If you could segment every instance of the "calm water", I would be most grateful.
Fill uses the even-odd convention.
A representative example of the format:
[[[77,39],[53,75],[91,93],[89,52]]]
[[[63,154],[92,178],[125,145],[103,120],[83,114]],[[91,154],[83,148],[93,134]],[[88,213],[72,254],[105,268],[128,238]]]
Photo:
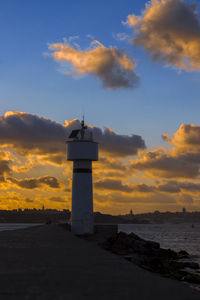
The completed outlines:
[[[0,223],[0,231],[11,230],[15,230],[19,229],[26,228],[39,225],[41,224],[31,223],[32,224],[28,223],[30,224],[26,223]]]
[[[133,232],[141,237],[145,239],[154,241],[159,242],[162,248],[170,248],[177,251],[181,250],[185,250],[195,258],[192,259],[200,264],[200,224],[194,224],[194,228],[192,228],[191,224],[122,224],[118,225],[118,231],[122,231],[128,233]]]

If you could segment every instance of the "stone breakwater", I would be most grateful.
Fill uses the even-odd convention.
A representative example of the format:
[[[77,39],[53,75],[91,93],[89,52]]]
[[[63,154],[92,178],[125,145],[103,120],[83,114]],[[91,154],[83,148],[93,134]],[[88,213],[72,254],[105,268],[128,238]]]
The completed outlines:
[[[200,284],[200,279],[199,264],[191,261],[184,261],[184,259],[189,260],[190,256],[186,251],[182,251],[176,252],[170,249],[162,249],[159,243],[145,240],[141,238],[137,235],[133,233],[127,234],[123,232],[120,232],[109,237],[103,242],[99,243],[101,247],[111,252],[121,256],[132,262],[137,265],[143,268],[153,272],[159,273],[167,277],[191,283]]]

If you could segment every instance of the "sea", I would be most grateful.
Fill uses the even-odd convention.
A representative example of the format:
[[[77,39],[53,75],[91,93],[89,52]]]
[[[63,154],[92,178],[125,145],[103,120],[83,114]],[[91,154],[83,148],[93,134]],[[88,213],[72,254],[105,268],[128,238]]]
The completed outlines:
[[[118,232],[122,231],[128,233],[134,232],[134,233],[147,240],[159,242],[161,247],[168,249],[172,249],[176,251],[184,250],[188,252],[191,256],[192,261],[194,261],[200,264],[200,223],[196,224],[183,223],[181,224],[168,224],[118,224]]]
[[[0,231],[14,230],[26,228],[35,226],[40,225],[42,224],[32,223],[0,223]]]

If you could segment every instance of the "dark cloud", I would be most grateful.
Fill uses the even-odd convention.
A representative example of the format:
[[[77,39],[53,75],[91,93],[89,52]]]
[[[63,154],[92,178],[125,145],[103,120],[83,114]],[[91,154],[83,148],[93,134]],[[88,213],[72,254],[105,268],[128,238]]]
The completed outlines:
[[[3,176],[11,173],[10,163],[12,162],[10,158],[9,157],[8,152],[4,151],[0,151],[0,175],[3,179]]]
[[[62,203],[66,203],[67,200],[61,197],[52,197],[48,199],[50,200],[50,201]]]
[[[12,171],[11,170],[9,166],[10,161],[8,160],[0,160],[0,176],[2,176],[6,174],[8,174]]]
[[[8,112],[0,118],[0,144],[5,146],[6,145],[14,149],[22,155],[36,154],[43,155],[43,159],[59,164],[66,160],[66,147],[65,142],[72,130],[80,128],[80,121],[76,119],[72,121],[66,121],[64,125],[54,122],[49,119],[44,118],[31,114],[19,112]],[[120,135],[107,128],[103,130],[96,127],[89,127],[89,132],[93,132],[94,139],[100,143],[102,150],[119,156],[125,156],[137,153],[138,150],[145,148],[145,144],[142,138],[137,135],[127,136],[129,135]]]
[[[102,180],[95,182],[95,187],[100,189],[117,190],[123,192],[128,192],[132,191],[131,187],[127,186],[129,185],[124,184],[119,180],[105,179],[107,180]]]
[[[158,191],[161,191],[169,193],[179,193],[183,192],[195,194],[196,193],[197,195],[200,191],[200,184],[191,182],[187,182],[173,181],[168,181],[163,183],[162,183],[158,185],[156,187]]]
[[[97,189],[114,190],[112,191],[128,192],[126,193],[133,192],[146,193],[150,193],[155,191],[155,189],[153,186],[149,186],[145,184],[123,184],[121,180],[105,179],[104,180],[100,180],[96,182],[95,181],[95,186]]]
[[[198,194],[200,190],[200,184],[191,182],[177,181],[166,181],[152,185],[140,184],[125,184],[120,180],[105,179],[103,180],[99,180],[95,182],[95,189],[125,192],[128,193],[132,193],[133,197],[135,192],[137,192],[137,194],[144,193],[152,193],[162,195],[161,193],[174,194],[178,194],[182,195],[187,194]]]
[[[196,178],[199,174],[199,164],[195,163],[197,162],[191,160],[196,156],[191,153],[184,155],[174,154],[170,152],[169,153],[162,150],[153,150],[155,151],[146,152],[141,159],[133,160],[131,161],[130,168],[133,171],[137,170],[141,171],[145,171],[149,173],[149,175],[156,177],[174,178],[178,177],[187,178]]]
[[[165,183],[158,185],[157,190],[161,192],[174,193],[178,193],[182,190],[180,190],[180,185],[179,187],[176,181],[176,183],[168,182],[166,183]]]
[[[133,39],[133,44],[137,46],[143,46],[147,53],[151,55],[152,59],[158,61],[163,61],[180,69],[184,69],[189,71],[196,70],[200,70],[200,23],[199,16],[196,4],[187,2],[183,0],[165,0],[159,1],[155,0],[149,2],[146,7],[141,16],[131,15],[128,16],[127,23],[135,29],[135,35]]]
[[[7,178],[8,181],[23,189],[35,189],[41,187],[41,185],[45,185],[51,188],[58,189],[60,186],[58,181],[55,177],[47,176],[43,176],[45,177],[33,178],[18,179],[14,178]]]
[[[126,135],[119,135],[114,132],[110,129],[105,127],[103,133],[102,130],[98,128],[94,128],[93,133],[95,138],[99,141],[101,149],[106,152],[109,153],[113,153],[119,156],[124,156],[137,154],[138,150],[140,149],[144,149],[146,148],[144,140],[139,136],[134,134],[130,136]]]
[[[35,201],[29,198],[27,198],[26,197],[25,202],[29,203],[33,203]]]

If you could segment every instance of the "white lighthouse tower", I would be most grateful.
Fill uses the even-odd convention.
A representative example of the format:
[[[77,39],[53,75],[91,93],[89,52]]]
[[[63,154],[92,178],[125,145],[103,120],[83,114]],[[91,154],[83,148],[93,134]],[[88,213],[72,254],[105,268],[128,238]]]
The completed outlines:
[[[70,141],[67,141],[67,160],[73,161],[73,171],[72,194],[72,200],[71,231],[75,234],[93,234],[93,196],[92,173],[92,161],[98,161],[98,143],[94,142],[92,137],[92,133],[88,130],[84,123],[84,118],[82,119],[80,130],[73,130],[69,137]]]

